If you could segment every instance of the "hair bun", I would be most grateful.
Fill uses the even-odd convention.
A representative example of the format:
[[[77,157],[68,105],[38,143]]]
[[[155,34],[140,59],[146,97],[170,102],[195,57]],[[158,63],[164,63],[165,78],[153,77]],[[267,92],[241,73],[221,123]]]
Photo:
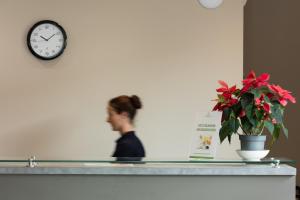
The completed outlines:
[[[130,98],[130,100],[134,108],[138,109],[142,108],[142,104],[139,97],[135,95],[132,95]]]

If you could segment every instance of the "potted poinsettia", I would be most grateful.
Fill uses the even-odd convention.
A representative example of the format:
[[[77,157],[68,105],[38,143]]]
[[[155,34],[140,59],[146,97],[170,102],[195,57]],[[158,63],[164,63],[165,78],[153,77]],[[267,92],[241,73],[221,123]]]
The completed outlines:
[[[269,82],[270,74],[264,73],[257,77],[252,70],[242,82],[243,87],[240,89],[235,85],[231,87],[223,81],[219,81],[221,87],[216,90],[218,93],[217,103],[212,110],[222,112],[221,127],[219,134],[221,143],[227,138],[231,143],[231,138],[233,134],[238,134],[241,141],[241,150],[264,150],[264,141],[266,140],[266,136],[261,134],[266,127],[272,138],[271,144],[273,144],[278,138],[282,131],[287,138],[289,132],[283,123],[283,114],[288,102],[296,103],[296,101],[290,92],[277,85],[271,84]],[[257,146],[253,140],[259,140],[258,144]],[[246,142],[250,140],[250,143]]]

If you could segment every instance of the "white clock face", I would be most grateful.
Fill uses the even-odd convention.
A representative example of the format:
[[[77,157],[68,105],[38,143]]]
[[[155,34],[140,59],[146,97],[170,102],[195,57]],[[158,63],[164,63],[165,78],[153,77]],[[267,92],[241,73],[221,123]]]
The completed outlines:
[[[38,25],[31,31],[29,40],[30,44],[31,51],[34,51],[35,54],[40,57],[46,59],[51,59],[56,57],[60,54],[61,54],[65,47],[65,33],[63,34],[62,30],[57,26],[54,24],[45,22]]]

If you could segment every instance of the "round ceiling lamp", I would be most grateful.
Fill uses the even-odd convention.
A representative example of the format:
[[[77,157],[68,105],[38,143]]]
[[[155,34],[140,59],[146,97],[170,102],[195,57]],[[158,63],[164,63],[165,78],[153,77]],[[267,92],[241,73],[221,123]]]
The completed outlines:
[[[223,0],[198,0],[201,5],[206,8],[211,9],[216,8],[222,4]]]

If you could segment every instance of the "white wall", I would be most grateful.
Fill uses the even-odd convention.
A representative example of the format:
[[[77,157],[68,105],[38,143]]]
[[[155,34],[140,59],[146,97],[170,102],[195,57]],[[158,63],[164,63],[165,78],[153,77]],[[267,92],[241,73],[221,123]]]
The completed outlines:
[[[26,158],[32,155],[45,159],[50,158],[83,159],[107,157],[112,153],[118,134],[110,130],[110,126],[105,122],[107,101],[112,97],[122,94],[138,94],[143,101],[144,107],[137,116],[136,126],[138,134],[144,143],[148,156],[157,158],[186,156],[194,126],[194,118],[196,111],[212,109],[218,79],[226,80],[231,84],[240,82],[242,77],[243,49],[243,0],[225,0],[221,7],[212,10],[204,9],[194,0],[82,0],[75,1],[67,0],[0,0],[0,22],[1,26],[0,41],[0,157],[15,157]],[[54,61],[41,61],[32,56],[26,46],[26,36],[29,29],[34,23],[43,19],[49,19],[59,22],[65,29],[68,36],[68,45],[64,54]],[[236,141],[230,146],[223,144],[218,151],[218,157],[235,157]]]

